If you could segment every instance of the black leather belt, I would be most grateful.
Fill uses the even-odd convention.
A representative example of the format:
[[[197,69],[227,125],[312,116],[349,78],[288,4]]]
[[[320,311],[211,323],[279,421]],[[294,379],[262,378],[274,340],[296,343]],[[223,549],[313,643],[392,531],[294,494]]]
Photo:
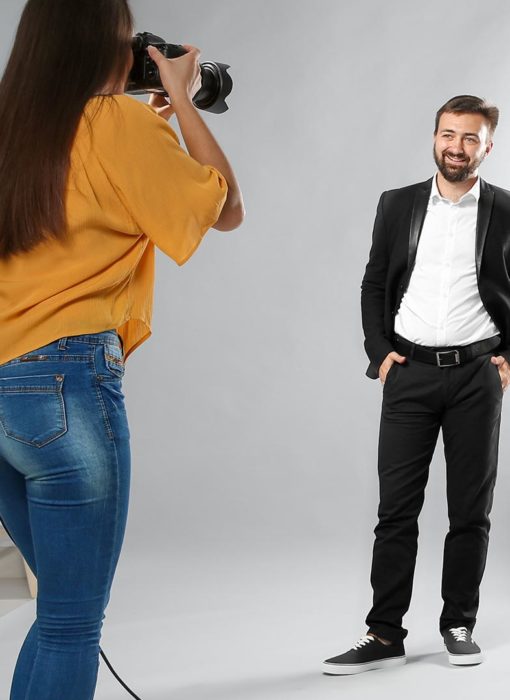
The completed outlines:
[[[399,353],[421,362],[435,365],[439,367],[448,367],[462,364],[471,360],[476,357],[495,349],[500,345],[501,339],[499,335],[464,346],[452,347],[438,347],[422,346],[411,342],[400,336],[394,335],[393,342],[395,348]]]

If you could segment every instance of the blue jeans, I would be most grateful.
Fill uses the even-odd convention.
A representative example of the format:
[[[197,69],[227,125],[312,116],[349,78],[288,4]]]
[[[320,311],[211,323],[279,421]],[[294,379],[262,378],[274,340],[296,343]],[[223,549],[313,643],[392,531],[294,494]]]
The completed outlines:
[[[122,390],[124,367],[121,340],[114,329],[94,334],[65,337],[0,365],[0,518],[38,580],[37,617],[20,651],[12,682],[10,700],[93,700],[97,679],[101,628],[124,535],[128,508],[130,469],[129,429]]]

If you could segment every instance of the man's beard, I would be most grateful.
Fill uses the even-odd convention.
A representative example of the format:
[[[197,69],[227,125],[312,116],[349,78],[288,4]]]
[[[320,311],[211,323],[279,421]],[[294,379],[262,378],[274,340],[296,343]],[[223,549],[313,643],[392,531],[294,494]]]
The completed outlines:
[[[465,181],[474,174],[484,159],[484,155],[471,161],[467,160],[459,162],[459,166],[462,163],[461,167],[454,168],[446,162],[447,149],[442,152],[439,158],[434,145],[433,151],[434,159],[438,169],[446,180],[452,183]],[[462,154],[465,159],[465,154]]]

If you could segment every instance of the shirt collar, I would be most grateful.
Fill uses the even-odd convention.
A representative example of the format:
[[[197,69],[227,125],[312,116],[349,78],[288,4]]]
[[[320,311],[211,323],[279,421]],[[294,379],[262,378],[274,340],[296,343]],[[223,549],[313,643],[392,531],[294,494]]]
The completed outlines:
[[[470,190],[464,194],[456,204],[473,198],[478,203],[480,196],[480,178],[478,177]],[[440,201],[447,202],[451,202],[441,195],[438,189],[437,182],[437,172],[433,178],[432,182],[432,186],[430,198],[430,202],[435,204]]]

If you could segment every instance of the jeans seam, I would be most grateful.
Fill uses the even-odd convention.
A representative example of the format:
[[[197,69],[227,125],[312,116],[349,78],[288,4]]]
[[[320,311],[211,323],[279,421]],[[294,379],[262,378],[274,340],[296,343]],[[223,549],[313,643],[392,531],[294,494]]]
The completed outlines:
[[[120,468],[117,447],[115,440],[113,437],[112,443],[115,456],[116,491],[114,504],[115,512],[114,522],[118,523],[120,500]],[[111,550],[109,560],[108,580],[109,584],[107,587],[103,601],[103,620],[105,616],[105,611],[109,598],[111,586],[113,582],[113,575],[115,570],[113,553],[116,549],[115,533],[114,529],[114,535],[111,542]],[[120,549],[119,552],[117,560],[120,555]]]
[[[109,419],[103,397],[101,391],[101,381],[99,376],[97,373],[97,368],[95,358],[93,355],[94,372],[94,376],[95,380],[94,384],[96,392],[97,397],[100,404],[104,422],[106,429],[107,435],[110,440],[114,440],[114,435]]]

